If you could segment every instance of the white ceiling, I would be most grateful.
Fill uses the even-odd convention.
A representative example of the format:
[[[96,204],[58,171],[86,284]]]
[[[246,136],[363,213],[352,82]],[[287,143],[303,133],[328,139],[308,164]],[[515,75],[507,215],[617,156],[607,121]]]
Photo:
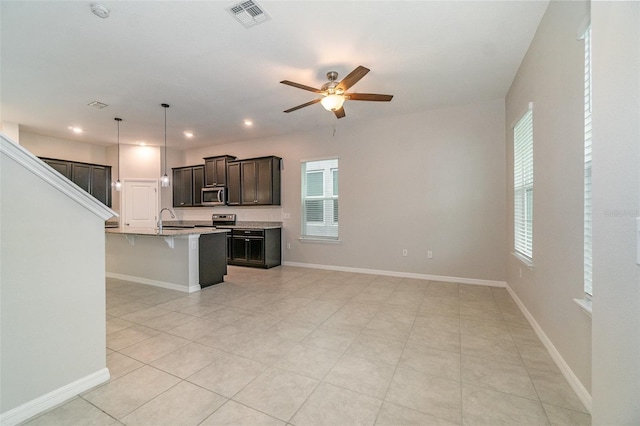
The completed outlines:
[[[273,18],[247,30],[226,11],[235,1],[96,1],[111,11],[109,19],[101,19],[90,12],[91,1],[1,1],[1,121],[19,123],[23,131],[67,139],[104,144],[116,143],[115,117],[121,117],[121,144],[142,141],[155,145],[164,144],[164,112],[161,103],[168,103],[168,146],[179,149],[274,136],[320,127],[347,126],[351,123],[445,106],[500,98],[505,96],[549,1],[278,1],[256,0]],[[372,69],[350,92],[394,94],[391,103],[347,101],[345,118],[338,120],[318,104],[287,114],[281,111],[316,98],[315,94],[278,83],[284,79],[319,88],[326,80],[326,71],[336,70],[341,79],[359,64]],[[96,100],[110,105],[100,111],[86,105]],[[80,125],[85,133],[74,136],[67,127]],[[196,137],[187,141],[181,133],[188,128]],[[243,127],[245,117],[256,122],[252,128]]]

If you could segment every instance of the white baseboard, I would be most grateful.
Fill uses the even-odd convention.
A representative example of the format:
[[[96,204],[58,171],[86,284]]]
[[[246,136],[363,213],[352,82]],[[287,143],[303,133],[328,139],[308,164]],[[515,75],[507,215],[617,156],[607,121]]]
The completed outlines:
[[[194,285],[186,286],[178,284],[168,282],[153,280],[145,278],[109,272],[106,272],[106,277],[113,278],[121,280],[134,282],[147,285],[173,290],[189,293],[197,292],[201,290],[201,285]]]
[[[109,370],[106,367],[98,371],[28,402],[6,412],[0,414],[0,425],[5,426],[13,426],[60,404],[76,396],[77,395],[109,380],[110,376]]]
[[[480,285],[496,287],[506,287],[506,282],[480,279],[434,275],[394,271],[379,270],[328,265],[302,263],[285,261],[282,265],[289,266],[317,269],[330,270],[348,272],[397,277],[429,280],[436,281],[451,282],[476,285]]]
[[[507,283],[506,288],[509,293],[516,303],[536,333],[565,378],[584,406],[591,414],[592,406],[592,397],[577,377],[535,319],[508,284]]]

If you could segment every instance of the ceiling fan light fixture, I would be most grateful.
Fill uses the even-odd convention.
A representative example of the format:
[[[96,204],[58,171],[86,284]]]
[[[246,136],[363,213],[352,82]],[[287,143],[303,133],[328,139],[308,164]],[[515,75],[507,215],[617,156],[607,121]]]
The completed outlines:
[[[343,106],[345,99],[344,95],[331,94],[326,96],[320,101],[322,105],[326,110],[331,111],[335,111],[339,110]]]

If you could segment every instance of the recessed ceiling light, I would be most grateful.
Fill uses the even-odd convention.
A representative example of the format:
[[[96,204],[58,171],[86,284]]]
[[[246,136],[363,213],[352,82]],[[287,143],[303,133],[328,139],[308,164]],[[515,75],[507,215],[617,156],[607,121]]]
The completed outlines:
[[[108,18],[110,13],[108,9],[105,7],[99,4],[91,4],[90,8],[91,8],[92,13],[97,16],[104,19]]]
[[[253,125],[253,121],[249,119],[245,119],[244,122],[243,122],[246,127],[251,127]]]
[[[191,138],[195,135],[192,132],[188,131],[184,131],[183,133],[185,137],[190,138]]]
[[[67,128],[77,134],[81,133],[83,132],[82,128],[74,126],[70,126]]]

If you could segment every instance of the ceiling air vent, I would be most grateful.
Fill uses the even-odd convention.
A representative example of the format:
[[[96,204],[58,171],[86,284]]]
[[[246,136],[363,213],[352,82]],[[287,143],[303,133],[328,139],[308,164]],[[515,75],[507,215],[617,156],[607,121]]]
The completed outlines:
[[[93,101],[89,103],[88,106],[93,107],[98,109],[102,109],[108,106],[107,104],[97,101]]]
[[[270,19],[270,17],[264,9],[252,0],[247,0],[234,5],[227,9],[242,25],[248,28],[266,21]]]

